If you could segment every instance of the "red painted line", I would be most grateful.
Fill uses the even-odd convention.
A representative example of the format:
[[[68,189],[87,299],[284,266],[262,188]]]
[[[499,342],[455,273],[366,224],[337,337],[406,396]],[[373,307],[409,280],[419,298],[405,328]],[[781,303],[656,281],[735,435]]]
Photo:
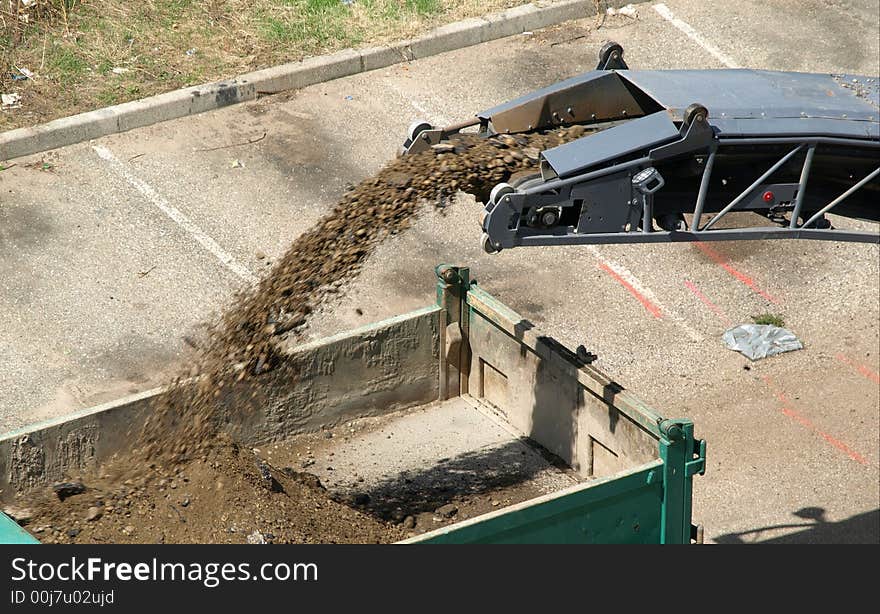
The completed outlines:
[[[782,302],[760,288],[752,278],[736,269],[731,265],[726,257],[705,243],[701,242],[695,242],[695,244],[700,250],[734,277],[750,288],[755,292],[767,300],[774,304],[778,304]]]
[[[848,447],[844,443],[819,429],[809,420],[788,407],[783,407],[781,410],[783,414],[793,419],[807,428],[817,433],[831,445],[848,455],[852,459],[864,465],[868,464],[867,460],[862,456]]]
[[[841,353],[834,355],[838,360],[853,368],[862,375],[875,383],[880,384],[880,374],[865,365],[856,362],[850,359]]]
[[[803,415],[792,409],[793,404],[782,391],[775,389],[771,381],[767,376],[763,376],[764,381],[773,391],[775,396],[782,404],[781,413],[786,416],[822,437],[826,442],[847,455],[851,459],[864,465],[868,464],[867,459],[860,454],[853,450],[844,443],[838,439],[820,429],[811,421]]]
[[[713,303],[709,298],[704,295],[694,283],[686,279],[683,284],[702,302],[726,324],[730,325],[731,321],[720,308]]]
[[[610,275],[642,303],[645,308],[656,318],[662,319],[662,312],[660,308],[637,290],[627,281],[611,268],[604,262],[600,262],[599,267],[604,271]]]

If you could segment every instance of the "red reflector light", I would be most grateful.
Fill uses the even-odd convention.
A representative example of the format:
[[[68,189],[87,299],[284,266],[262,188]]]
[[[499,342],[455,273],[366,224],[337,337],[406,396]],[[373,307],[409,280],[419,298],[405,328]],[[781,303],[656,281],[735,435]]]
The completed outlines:
[[[773,201],[775,197],[772,191],[765,191],[763,195],[763,200],[768,203]]]

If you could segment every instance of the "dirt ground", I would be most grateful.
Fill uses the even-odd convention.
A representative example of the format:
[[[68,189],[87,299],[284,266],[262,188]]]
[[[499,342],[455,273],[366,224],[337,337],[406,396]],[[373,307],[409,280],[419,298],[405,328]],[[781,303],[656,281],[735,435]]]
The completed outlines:
[[[508,454],[497,466],[486,468],[477,454],[378,481],[343,460],[347,450],[359,455],[364,437],[384,436],[383,428],[392,427],[407,411],[379,418],[363,420],[259,448],[242,447],[222,437],[196,457],[169,470],[156,465],[144,469],[139,476],[120,480],[120,471],[130,474],[124,457],[98,471],[34,492],[21,500],[34,508],[24,526],[44,543],[392,543],[542,495],[574,480],[551,465],[535,473],[535,462],[515,460],[535,453],[521,443],[501,447]],[[331,474],[326,485],[315,474]]]
[[[392,542],[405,537],[403,529],[391,523],[380,521],[329,498],[314,475],[268,465],[251,452],[230,442],[218,443],[209,448],[203,456],[178,465],[173,472],[155,470],[139,479],[128,479],[119,486],[111,476],[83,477],[86,491],[62,500],[52,492],[43,493],[37,504],[42,510],[26,528],[44,543],[368,543]]]

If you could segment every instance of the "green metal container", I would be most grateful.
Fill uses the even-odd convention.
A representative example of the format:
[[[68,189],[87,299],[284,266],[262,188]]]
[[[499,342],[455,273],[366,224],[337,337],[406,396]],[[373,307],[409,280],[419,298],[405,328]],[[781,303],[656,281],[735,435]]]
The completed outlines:
[[[701,531],[692,524],[692,480],[705,470],[706,442],[696,439],[690,420],[667,420],[619,384],[550,337],[541,334],[533,324],[482,290],[463,267],[437,267],[437,305],[289,349],[287,357],[311,377],[276,385],[278,402],[269,413],[249,412],[242,422],[230,426],[237,441],[258,446],[364,416],[378,416],[402,409],[445,402],[464,403],[496,422],[510,435],[556,456],[580,481],[573,486],[415,537],[403,543],[688,543],[701,540]],[[127,448],[131,437],[148,414],[151,398],[162,391],[148,392],[0,436],[0,493],[7,496],[62,479],[66,473],[88,470]],[[0,543],[36,542],[31,535],[0,513]],[[250,390],[230,391],[230,403]]]

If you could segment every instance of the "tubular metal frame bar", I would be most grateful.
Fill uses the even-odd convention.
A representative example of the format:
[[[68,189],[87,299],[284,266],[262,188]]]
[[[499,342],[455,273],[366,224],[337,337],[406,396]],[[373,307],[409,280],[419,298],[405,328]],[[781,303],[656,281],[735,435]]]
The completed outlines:
[[[880,233],[831,229],[812,229],[807,227],[870,181],[880,173],[880,167],[869,174],[801,225],[797,225],[801,211],[814,155],[818,145],[844,145],[862,148],[880,149],[880,141],[824,137],[773,137],[769,138],[719,138],[706,151],[707,155],[689,231],[661,231],[646,233],[635,230],[606,233],[541,235],[516,237],[516,245],[560,245],[646,243],[717,240],[801,239],[872,243],[880,243]],[[781,166],[805,147],[807,151],[799,180],[797,195],[791,221],[788,226],[734,228],[718,230],[709,228],[730,212],[737,211],[736,205]],[[709,189],[710,179],[719,146],[796,145],[757,180],[718,213],[703,228],[699,226]],[[660,160],[652,160],[649,155],[569,178],[553,180],[525,189],[521,193],[527,197],[589,181],[628,170],[645,168]]]
[[[697,242],[743,240],[786,239],[823,240],[880,244],[880,234],[866,231],[859,231],[803,228],[792,229],[785,227],[751,227],[747,228],[721,229],[707,231],[655,231],[650,233],[634,232],[552,235],[542,235],[518,237],[514,247],[541,246],[582,245],[652,243]]]
[[[870,139],[856,139],[833,137],[799,136],[801,137],[773,137],[725,138],[718,138],[719,145],[753,145],[796,144],[811,143],[833,145],[845,145],[866,148],[876,148],[880,149],[880,140]]]
[[[819,143],[826,143],[832,140],[836,144],[853,144],[857,143],[871,147],[880,147],[880,142],[870,142],[866,143],[859,141],[852,142],[846,139],[812,139],[802,142],[780,159],[701,228],[699,226],[700,217],[697,212],[701,215],[704,196],[703,189],[708,184],[712,166],[707,162],[701,181],[700,191],[694,212],[692,232],[704,232],[730,212],[736,210],[736,206],[785,163],[805,147],[808,147],[800,175],[797,195],[788,228],[792,230],[805,229],[874,178],[880,173],[880,167],[874,170],[816,213],[798,227],[797,222],[800,216],[810,171],[814,155]],[[796,144],[797,140],[775,139],[763,140],[748,139],[740,140],[730,139],[721,141],[722,143],[744,145],[762,143],[767,144],[770,140],[775,144]],[[714,151],[709,155],[714,159]]]
[[[717,145],[713,145],[708,156],[702,177],[692,220],[692,225],[699,227],[699,222],[702,215],[709,186],[709,182],[714,165],[717,149]]]
[[[808,220],[802,224],[801,228],[807,228],[818,219],[847,198],[853,193],[865,185],[880,174],[880,167],[878,167],[827,205],[817,212]]]
[[[617,164],[580,175],[578,175],[565,179],[560,179],[552,180],[536,186],[524,189],[521,193],[527,196],[535,195],[581,183],[634,168],[644,168],[650,165],[654,161],[649,157],[645,156],[634,160]]]
[[[731,211],[734,210],[739,203],[748,196],[761,184],[804,147],[804,144],[800,144],[781,158],[775,163],[748,187],[729,203],[720,211],[701,229],[697,226],[694,230],[700,232],[707,231],[713,225]],[[696,222],[699,223],[699,218]]]
[[[805,191],[814,154],[817,147],[817,143],[811,143],[808,148],[804,163],[799,180],[798,192],[796,196],[795,206],[792,212],[789,228],[797,228],[797,222],[801,213]]]

